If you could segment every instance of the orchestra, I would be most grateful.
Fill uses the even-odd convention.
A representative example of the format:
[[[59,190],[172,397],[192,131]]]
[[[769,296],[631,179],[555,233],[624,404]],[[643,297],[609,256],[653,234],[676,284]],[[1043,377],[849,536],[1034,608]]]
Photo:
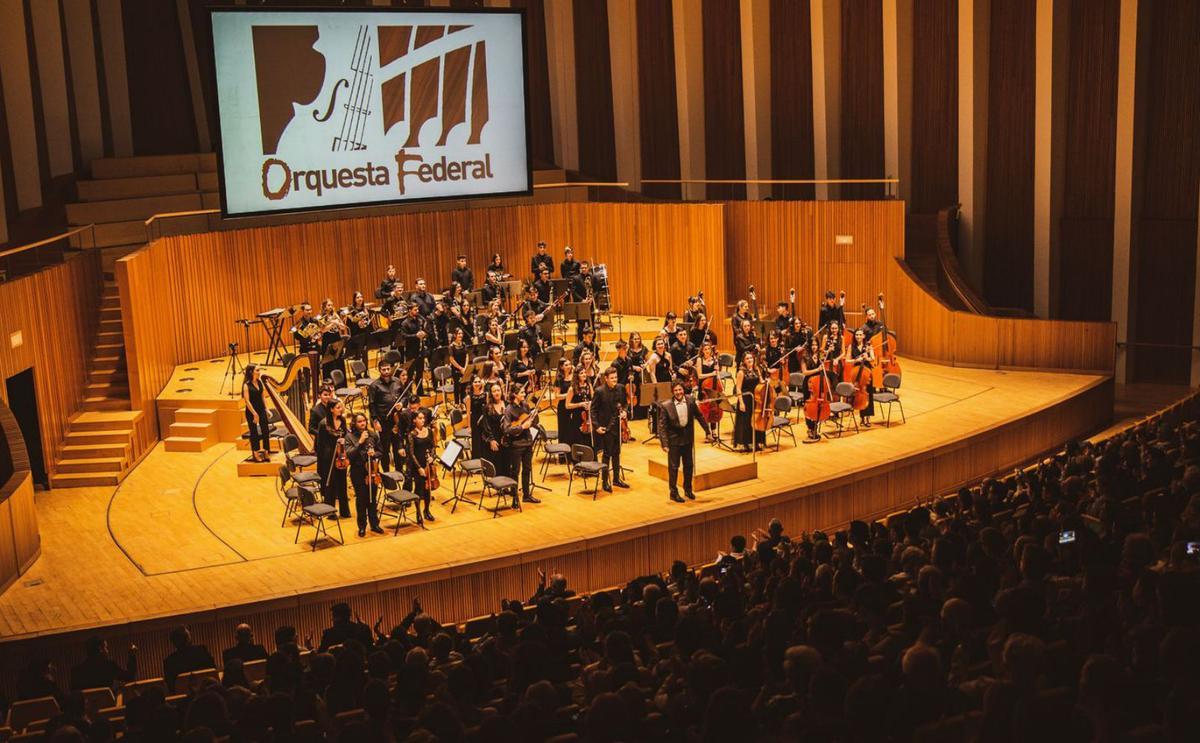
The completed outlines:
[[[552,408],[558,443],[589,446],[602,464],[600,489],[628,488],[621,465],[621,447],[632,440],[627,422],[644,418],[668,456],[670,501],[680,503],[693,499],[694,426],[702,427],[706,442],[723,447],[719,423],[725,411],[733,413],[732,451],[761,452],[775,417],[775,398],[791,396],[808,429],[804,444],[819,442],[840,382],[850,382],[855,394],[845,397],[864,430],[870,428],[884,369],[898,374],[894,335],[883,322],[883,294],[874,308],[863,304],[858,328],[848,324],[845,292],[826,291],[815,330],[796,310],[794,289],[775,304],[775,317],[761,322],[754,286],[734,306],[729,346],[722,346],[701,291],[687,297],[683,315],[666,310],[662,326],[647,342],[637,331],[601,344],[595,320],[598,294],[608,290],[604,266],[598,272],[567,245],[558,270],[566,289],[555,296],[555,265],[543,242],[538,244],[520,293],[509,296],[504,259],[496,253],[486,268],[483,289],[478,292],[466,255],[457,255],[449,286],[436,295],[419,276],[407,292],[393,265],[388,265],[371,304],[360,291],[341,309],[326,297],[315,314],[307,301],[293,306],[291,334],[296,355],[320,354],[320,384],[306,421],[314,443],[321,496],[343,518],[349,517],[348,485],[353,489],[359,535],[379,531],[380,472],[391,471],[418,500],[416,519],[422,526],[435,520],[433,491],[438,487],[439,450],[447,425],[469,427],[470,437],[454,438],[467,449],[462,458],[483,458],[516,483],[511,508],[541,502],[534,495],[534,452],[547,433],[539,415]],[[347,360],[373,361],[378,373],[360,381],[362,409],[351,415],[329,378],[336,369],[345,374]],[[268,457],[263,398],[251,373],[245,393],[255,462]],[[565,300],[590,304],[591,320],[580,318],[573,343],[559,305]],[[664,384],[644,401],[643,386]],[[733,347],[731,366],[718,349]],[[682,495],[676,482],[683,469]]]

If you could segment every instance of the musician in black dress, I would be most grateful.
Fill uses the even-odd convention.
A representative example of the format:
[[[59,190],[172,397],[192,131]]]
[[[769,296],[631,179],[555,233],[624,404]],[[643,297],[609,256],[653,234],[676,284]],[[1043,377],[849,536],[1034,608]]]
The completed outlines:
[[[563,401],[564,420],[559,429],[559,442],[567,444],[590,444],[590,421],[585,426],[585,419],[590,415],[589,411],[593,396],[593,389],[580,369],[573,369],[568,378],[566,395]]]
[[[821,375],[820,383],[825,399],[830,399],[834,385],[828,375],[824,361],[820,339],[815,335],[811,335],[805,348],[798,355],[800,359],[800,374],[804,377],[804,382],[801,387],[806,399],[800,403],[804,405],[810,395],[809,386],[813,377]],[[807,437],[804,443],[814,443],[820,441],[820,421],[809,418],[806,413],[805,418],[807,430]]]
[[[745,321],[752,321],[757,318],[752,314],[749,302],[745,300],[738,300],[734,314],[730,319],[733,338],[736,345],[738,337],[742,334]]]
[[[532,355],[540,354],[544,349],[546,344],[539,325],[537,324],[539,316],[531,310],[527,310],[524,315],[525,326],[517,333],[520,341],[528,345]]]
[[[751,320],[742,320],[739,331],[734,338],[735,349],[737,358],[743,358],[747,352],[757,352],[760,347],[759,336],[754,332]]]
[[[494,253],[487,269],[490,274],[494,274],[498,280],[502,280],[508,276],[502,257],[499,253]]]
[[[559,443],[570,444],[579,443],[567,429],[569,425],[568,419],[569,415],[566,406],[566,398],[571,386],[575,370],[574,365],[568,357],[561,357],[558,363],[557,372],[553,383],[556,396],[556,421]]]
[[[352,427],[345,440],[346,453],[349,459],[349,476],[355,492],[355,510],[359,537],[364,537],[368,524],[373,533],[382,533],[379,523],[377,508],[377,490],[380,486],[370,481],[370,470],[372,462],[378,462],[380,455],[378,434],[370,430],[366,416],[360,413],[354,416]]]
[[[596,447],[601,453],[601,461],[609,466],[602,473],[602,486],[605,491],[612,492],[612,487],[629,488],[628,484],[623,481],[620,464],[621,444],[621,432],[620,419],[624,412],[626,401],[626,391],[617,385],[617,370],[609,366],[603,374],[603,383],[595,392],[590,407],[590,420]]]
[[[678,325],[678,319],[676,313],[672,311],[668,311],[665,316],[664,320],[664,324],[659,334],[666,337],[669,345],[675,341],[677,331],[680,329]]]
[[[827,290],[825,294],[825,300],[820,309],[818,325],[819,328],[827,328],[832,322],[837,322],[844,327],[846,323],[844,306],[845,302],[845,292],[841,291],[837,297],[832,290]]]
[[[405,357],[406,361],[411,362],[410,375],[414,381],[413,385],[415,394],[422,394],[424,372],[428,348],[426,322],[425,318],[420,315],[418,303],[411,303],[408,308],[408,314],[400,324],[399,334],[403,340]]]
[[[836,320],[830,324],[825,340],[825,346],[824,350],[826,361],[831,377],[835,380],[841,380],[844,369],[845,349],[842,327]]]
[[[532,495],[532,471],[534,435],[532,430],[535,426],[537,417],[526,403],[525,389],[514,384],[509,394],[510,403],[505,409],[502,421],[508,476],[519,482],[522,502],[535,504],[541,501]]]
[[[712,433],[694,398],[685,394],[685,386],[677,380],[672,387],[672,398],[659,404],[660,409],[659,417],[661,421],[660,438],[668,453],[668,478],[670,501],[683,502],[677,487],[678,473],[682,462],[684,495],[691,500],[696,499],[692,489],[694,466],[694,428],[697,421],[705,432],[706,440],[712,437]]]
[[[308,432],[315,438],[317,435],[321,424],[327,416],[331,402],[334,397],[334,389],[329,385],[323,385],[319,390],[317,402],[310,409],[308,419],[307,428]]]
[[[759,384],[765,380],[765,373],[759,366],[757,356],[754,352],[747,352],[742,355],[742,362],[735,377],[734,393],[737,397],[733,444],[748,453],[752,446],[757,450],[761,450],[765,439],[765,432],[759,432],[753,428],[754,404],[754,393]]]
[[[471,292],[474,288],[474,279],[473,274],[467,263],[467,255],[458,255],[456,261],[456,266],[451,273],[451,280],[459,285],[464,292]]]
[[[688,297],[688,309],[684,312],[683,321],[694,326],[698,321],[699,317],[705,314],[705,309],[702,294]]]
[[[868,397],[867,406],[860,411],[861,425],[866,428],[871,428],[871,418],[874,414],[874,395],[875,391],[872,381],[872,371],[876,363],[876,358],[873,347],[869,342],[864,328],[859,328],[854,334],[853,340],[846,356],[846,364],[857,364],[863,366],[867,372],[863,375],[865,382],[861,383],[865,386]],[[855,384],[859,384],[855,378]]]
[[[486,400],[480,416],[481,439],[483,444],[475,456],[491,462],[497,474],[508,474],[508,464],[506,459],[503,421],[506,407],[504,387],[500,384],[496,383],[486,386]],[[514,497],[514,507],[518,506]]]
[[[436,520],[430,509],[432,498],[428,480],[429,468],[435,467],[434,454],[436,440],[431,427],[427,424],[428,418],[425,411],[419,409],[411,420],[411,427],[407,434],[408,440],[407,479],[412,481],[412,492],[418,496],[423,505],[423,518],[431,522]],[[422,523],[422,513],[418,509],[417,518],[418,523]]]
[[[811,336],[811,329],[798,317],[793,317],[787,333],[784,338],[783,344],[789,351],[796,350],[788,357],[788,373],[800,372],[800,353],[808,346],[808,342]]]
[[[400,380],[395,377],[392,364],[385,362],[379,365],[380,376],[371,382],[367,389],[368,407],[373,427],[379,438],[377,449],[384,470],[388,470],[392,460],[391,455],[393,451],[397,452],[394,462],[400,462],[401,458],[398,452],[402,447],[402,440],[393,434],[392,420],[400,407],[397,404],[405,390]]]
[[[344,403],[339,399],[333,399],[330,404],[328,414],[319,427],[315,446],[318,459],[318,472],[322,478],[321,494],[326,505],[337,505],[339,518],[348,518],[350,514],[347,492],[347,470],[337,466],[336,456],[339,445],[344,446],[344,439],[348,431],[344,413]]]
[[[768,371],[778,367],[783,354],[787,351],[782,342],[782,337],[780,331],[776,330],[771,330],[768,336],[766,346],[764,350],[764,361]]]
[[[531,354],[529,343],[522,337],[518,342],[517,354],[509,366],[509,377],[515,385],[519,385],[528,391],[536,386],[537,371],[534,367],[534,360]]]
[[[706,341],[712,343],[715,347],[720,342],[717,335],[712,329],[710,323],[707,317],[704,313],[700,313],[689,331],[689,342],[693,344],[696,348],[700,348]]]
[[[250,447],[254,461],[265,462],[270,459],[270,434],[271,430],[264,398],[264,392],[260,366],[252,363],[245,365],[242,394],[249,434]]]
[[[471,434],[471,446],[470,453],[472,458],[482,458],[487,447],[484,435],[483,415],[486,409],[488,389],[480,375],[475,375],[471,380],[469,392],[467,396],[467,417],[469,422]]]
[[[447,332],[449,337],[453,338],[454,332],[460,329],[463,333],[464,343],[469,344],[473,343],[475,332],[475,325],[471,316],[471,308],[469,304],[456,302],[449,305],[449,315],[447,323]]]
[[[536,248],[536,253],[531,259],[531,276],[536,278],[542,276],[542,271],[544,270],[553,275],[554,267],[554,261],[552,257],[548,255],[545,241],[538,241]]]
[[[635,385],[634,394],[635,401],[640,401],[641,387],[643,380],[643,373],[646,367],[649,350],[645,346],[639,333],[634,332],[629,335],[629,380]],[[631,414],[633,419],[637,420],[647,418],[647,407],[639,405],[635,406]]]
[[[448,364],[451,369],[451,380],[454,386],[454,400],[456,404],[462,404],[465,398],[467,387],[467,383],[463,373],[468,361],[468,349],[465,342],[464,333],[461,328],[456,328],[453,332],[452,339],[448,348]]]
[[[580,263],[575,260],[573,250],[569,245],[564,248],[564,258],[560,266],[560,276],[564,279],[570,279],[577,275],[580,271]]]

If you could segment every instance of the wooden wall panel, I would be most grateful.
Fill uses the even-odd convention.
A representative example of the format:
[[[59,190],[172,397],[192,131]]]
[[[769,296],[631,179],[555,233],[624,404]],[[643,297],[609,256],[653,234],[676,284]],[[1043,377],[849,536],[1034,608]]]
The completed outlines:
[[[1058,316],[1064,319],[1101,320],[1111,317],[1111,299],[1116,123],[1116,97],[1120,0],[1095,0],[1068,5],[1069,52],[1065,109],[1063,209],[1060,223],[1058,289]]]
[[[494,252],[500,252],[516,274],[524,273],[538,239],[554,245],[572,244],[578,257],[608,264],[616,309],[629,313],[657,315],[667,308],[684,309],[687,295],[702,288],[715,307],[725,305],[723,207],[718,204],[559,204],[419,213],[352,220],[330,221],[165,238],[117,262],[117,278],[121,287],[131,391],[137,408],[157,396],[176,364],[221,355],[234,335],[233,320],[305,300],[315,303],[327,296],[344,305],[356,288],[372,294],[388,263],[394,264],[407,285],[424,276],[433,288],[447,285],[456,254],[466,252],[478,272]],[[254,349],[266,347],[265,333],[257,331],[251,336]]]
[[[773,313],[775,303],[787,298],[789,288],[797,289],[797,314],[815,325],[825,289],[847,290],[847,311],[854,311],[864,302],[873,306],[878,291],[888,292],[888,266],[894,256],[904,255],[904,205],[901,201],[824,202],[730,202],[726,204],[726,241],[727,291],[731,301],[746,297],[748,286],[753,283],[758,291],[760,314],[765,317]],[[852,235],[853,245],[835,245],[837,235]]]
[[[72,255],[62,264],[0,285],[0,351],[0,382],[28,368],[33,368],[44,461],[50,475],[57,451],[63,442],[69,418],[81,402],[86,381],[86,371],[98,324],[97,310],[102,282],[99,252],[93,251]],[[19,331],[23,343],[13,349],[10,338]],[[6,394],[0,383],[0,397]]]
[[[1143,164],[1135,190],[1140,210],[1135,237],[1131,296],[1133,316],[1131,339],[1137,342],[1185,346],[1192,344],[1196,262],[1198,189],[1200,185],[1200,142],[1195,131],[1200,118],[1200,87],[1195,83],[1200,74],[1200,4],[1187,0],[1155,0],[1143,15],[1148,21],[1149,42],[1139,45],[1138,67],[1145,70],[1145,99]],[[1188,384],[1191,353],[1185,348],[1132,347],[1132,367],[1134,380]]]
[[[674,37],[672,0],[636,0],[638,100],[641,164],[642,177],[649,179],[680,179],[680,151],[675,70],[674,43],[667,43]],[[661,198],[680,198],[680,184],[648,184],[642,187],[643,195]]]
[[[938,209],[957,204],[958,101],[957,96],[957,0],[917,0],[913,7],[913,41],[911,155],[911,212],[916,213],[936,213]]]
[[[988,72],[987,173],[986,177],[987,209],[983,280],[983,294],[993,306],[1033,308],[1033,255],[1035,107],[1035,48],[1036,0],[997,0],[991,3]]]
[[[883,36],[882,3],[856,0],[841,0],[841,64],[840,171],[838,177],[849,179],[872,179],[885,177],[883,75]],[[884,194],[883,185],[840,186],[842,198],[851,199],[881,198]]]
[[[899,355],[956,366],[1007,369],[1033,369],[1055,371],[1077,371],[1112,374],[1115,368],[1116,324],[1109,322],[1072,321],[993,317],[952,310],[929,292],[904,264],[894,260],[889,269],[889,284],[893,293],[889,306],[889,326],[897,332]]]
[[[617,177],[614,126],[612,72],[609,45],[609,32],[607,0],[573,0],[576,90],[580,92],[576,97],[579,145],[580,172],[588,177],[603,181],[615,181]]]
[[[123,14],[125,50],[129,79],[130,112],[135,155],[190,153],[200,150],[188,82],[188,75],[183,49],[179,41],[179,22],[176,3],[163,1],[131,4],[127,0]]]
[[[545,167],[555,164],[551,110],[548,51],[545,15],[545,0],[511,0],[510,7],[526,9],[526,56],[531,153],[536,167]]]
[[[810,0],[771,0],[769,13],[772,177],[779,179],[815,179],[814,153],[811,14]],[[773,187],[775,197],[811,199],[815,196],[813,186],[790,186],[781,184]]]
[[[740,6],[738,0],[702,0],[703,75],[705,155],[706,179],[742,179],[746,178],[742,58],[740,20]],[[747,191],[743,184],[708,184],[707,189],[708,199],[744,199]]]

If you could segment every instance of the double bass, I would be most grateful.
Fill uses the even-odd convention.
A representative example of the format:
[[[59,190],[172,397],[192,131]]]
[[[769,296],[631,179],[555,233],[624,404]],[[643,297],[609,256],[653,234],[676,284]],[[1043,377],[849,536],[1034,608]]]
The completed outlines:
[[[823,353],[819,358],[815,359],[819,372],[810,376],[806,382],[808,395],[805,404],[805,416],[807,420],[813,421],[819,424],[830,418],[831,414],[830,402],[831,386],[825,368]]]
[[[888,374],[902,375],[900,364],[897,355],[897,340],[895,334],[889,330],[885,317],[884,293],[880,292],[877,297],[877,303],[882,329],[868,340],[875,352],[876,362],[873,371],[873,385],[878,389],[884,389],[883,377]]]
[[[753,393],[754,407],[754,414],[752,422],[753,429],[758,432],[765,432],[771,428],[774,418],[774,405],[778,394],[777,389],[779,382],[779,370],[776,366],[767,370],[767,375],[759,384]]]

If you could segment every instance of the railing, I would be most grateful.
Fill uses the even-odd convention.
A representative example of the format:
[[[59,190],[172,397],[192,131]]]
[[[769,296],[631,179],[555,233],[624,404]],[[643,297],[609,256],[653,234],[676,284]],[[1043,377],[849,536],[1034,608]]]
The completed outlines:
[[[96,247],[95,224],[88,224],[48,238],[0,252],[0,281],[10,280],[17,277],[34,273],[42,269],[62,262],[68,249],[78,250]]]
[[[895,178],[881,178],[879,179],[642,179],[640,184],[653,184],[680,185],[682,200],[689,200],[686,185],[784,185],[782,199],[807,200],[803,197],[788,197],[786,186],[824,186],[883,185],[885,189],[884,198],[891,199],[896,197],[895,187],[900,181]]]

